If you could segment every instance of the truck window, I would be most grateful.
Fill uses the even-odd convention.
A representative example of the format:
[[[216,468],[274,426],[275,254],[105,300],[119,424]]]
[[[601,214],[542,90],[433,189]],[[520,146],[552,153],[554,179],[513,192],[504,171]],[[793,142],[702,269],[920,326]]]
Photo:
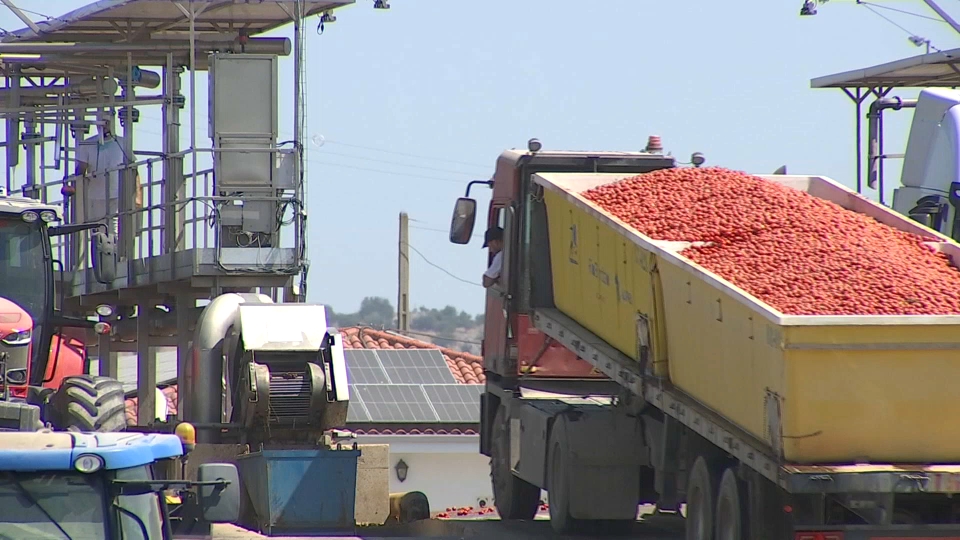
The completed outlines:
[[[490,217],[488,220],[488,228],[496,226],[504,228],[505,224],[505,219],[506,213],[503,206],[491,206],[490,213]],[[492,263],[494,255],[488,252],[488,265]],[[484,228],[484,233],[487,231]]]
[[[158,493],[153,492],[143,494],[131,495],[118,495],[115,504],[124,510],[118,512],[122,539],[127,540],[149,540],[163,538],[163,523]],[[141,480],[146,481],[153,480],[153,475],[151,470],[147,465],[114,471],[116,480]],[[144,527],[149,535],[144,539],[143,532]]]
[[[505,226],[505,218],[506,214],[502,206],[492,208],[494,218],[492,222],[497,226],[504,228]]]
[[[72,538],[107,538],[104,514],[104,492],[101,476],[61,472],[43,474],[12,472],[0,473],[0,538],[62,539],[68,536]]]

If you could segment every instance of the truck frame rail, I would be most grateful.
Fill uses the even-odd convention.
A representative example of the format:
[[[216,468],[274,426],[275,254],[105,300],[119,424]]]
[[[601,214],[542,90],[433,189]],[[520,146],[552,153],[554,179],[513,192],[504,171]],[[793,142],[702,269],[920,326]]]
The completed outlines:
[[[555,309],[535,309],[532,316],[535,327],[573,352],[626,389],[737,459],[743,464],[793,494],[868,493],[898,494],[919,493],[960,493],[960,464],[935,465],[923,464],[885,464],[863,463],[827,465],[803,465],[786,463],[779,457],[772,454],[770,446],[727,421],[671,384],[666,378],[643,372],[635,361],[608,345],[593,333]]]

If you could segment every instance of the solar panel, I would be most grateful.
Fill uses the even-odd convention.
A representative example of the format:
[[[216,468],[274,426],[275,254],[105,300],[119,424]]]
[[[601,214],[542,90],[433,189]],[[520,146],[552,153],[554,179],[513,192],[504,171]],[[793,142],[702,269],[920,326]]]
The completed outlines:
[[[354,394],[364,405],[370,417],[370,422],[433,423],[438,421],[437,415],[431,406],[421,386],[414,384],[357,384],[352,387]]]
[[[395,384],[453,384],[457,382],[450,370],[440,350],[423,349],[425,350],[377,350],[377,355],[391,382]]]
[[[353,389],[351,386],[351,398],[348,404],[346,421],[351,423],[356,422],[370,422],[370,417],[363,404],[360,400],[356,399],[353,393]]]
[[[385,371],[381,365],[376,351],[372,350],[356,349],[348,349],[344,351],[347,370],[348,384],[386,384],[390,382]]]
[[[480,396],[483,391],[483,385],[475,384],[437,384],[435,385],[423,385],[422,387],[428,399],[437,413],[440,422],[447,423],[478,423],[480,419]]]

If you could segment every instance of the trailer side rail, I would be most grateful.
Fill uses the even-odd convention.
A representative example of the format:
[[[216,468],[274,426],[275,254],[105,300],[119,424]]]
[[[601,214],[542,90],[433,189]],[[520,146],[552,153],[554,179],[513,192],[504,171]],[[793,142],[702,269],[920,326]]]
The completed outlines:
[[[556,309],[535,309],[533,315],[534,326],[573,352],[626,389],[638,396],[736,458],[741,462],[791,493],[960,493],[960,465],[857,464],[817,466],[785,464],[770,454],[766,444],[721,417],[660,377],[642,374],[636,362],[607,344],[597,336]]]

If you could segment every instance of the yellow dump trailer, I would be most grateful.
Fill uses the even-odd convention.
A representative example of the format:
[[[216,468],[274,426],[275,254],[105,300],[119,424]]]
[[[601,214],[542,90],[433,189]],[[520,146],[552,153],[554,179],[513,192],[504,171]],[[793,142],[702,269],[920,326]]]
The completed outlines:
[[[960,402],[956,388],[960,379],[960,316],[791,316],[783,314],[680,254],[690,243],[654,241],[581,196],[586,190],[631,176],[624,174],[538,173],[532,180],[542,187],[548,222],[554,298],[557,309],[628,357],[638,360],[641,341],[650,343],[649,372],[662,377],[706,407],[768,445],[784,460],[795,463],[953,463],[960,459]],[[940,238],[937,248],[960,261],[960,245],[823,177],[793,176],[764,176],[767,180],[789,185],[902,230]]]

